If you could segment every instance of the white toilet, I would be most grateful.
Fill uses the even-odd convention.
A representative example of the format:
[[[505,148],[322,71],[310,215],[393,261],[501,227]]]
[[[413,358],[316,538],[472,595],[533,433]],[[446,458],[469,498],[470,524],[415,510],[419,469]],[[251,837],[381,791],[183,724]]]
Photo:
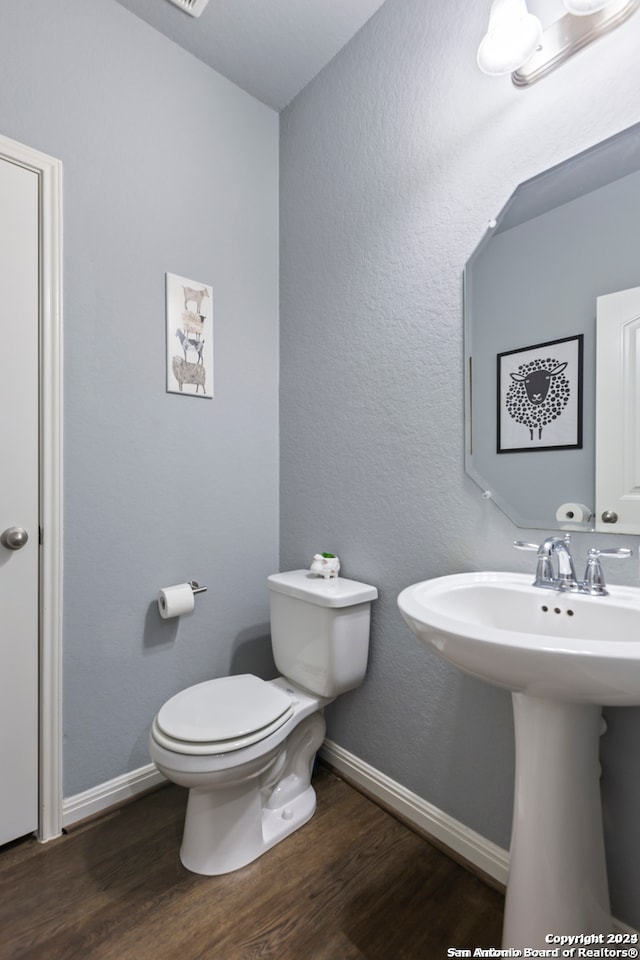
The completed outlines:
[[[190,788],[180,857],[187,870],[206,875],[223,874],[245,866],[308,821],[315,811],[316,799],[311,783],[312,762],[325,734],[323,707],[339,695],[360,685],[366,672],[369,642],[370,604],[377,596],[377,588],[344,578],[320,579],[303,570],[269,576],[272,645],[275,664],[283,676],[268,682],[251,675],[230,676],[200,683],[175,695],[160,709],[153,723],[149,740],[150,755],[157,768],[169,780]]]

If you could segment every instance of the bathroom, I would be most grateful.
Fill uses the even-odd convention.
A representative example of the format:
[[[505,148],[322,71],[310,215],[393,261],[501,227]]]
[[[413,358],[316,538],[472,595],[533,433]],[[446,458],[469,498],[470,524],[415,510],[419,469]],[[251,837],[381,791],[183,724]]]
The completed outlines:
[[[64,168],[64,372],[63,819],[70,824],[116,796],[108,787],[148,776],[147,730],[160,705],[178,690],[209,677],[246,672],[270,677],[268,574],[305,567],[319,549],[339,554],[345,575],[377,586],[367,680],[326,711],[330,743],[502,850],[509,848],[513,774],[513,723],[509,696],[447,666],[420,645],[397,613],[396,597],[409,583],[463,570],[533,570],[532,555],[513,551],[512,540],[541,537],[514,525],[464,472],[463,330],[462,275],[465,263],[516,185],[640,120],[640,15],[528,89],[478,73],[474,53],[486,27],[487,3],[388,0],[324,70],[280,112],[247,94],[112,0],[4,0],[0,33],[0,133],[61,160]],[[640,928],[640,771],[634,761],[640,709],[608,710],[609,730],[602,743],[604,815],[612,906],[619,922]],[[213,399],[179,397],[165,391],[165,273],[170,272],[212,285],[216,379]],[[162,622],[154,603],[159,587],[193,578],[208,586],[191,617]],[[638,584],[638,539],[584,535],[574,538],[580,558],[594,541],[634,548],[634,559],[610,572],[613,582]]]

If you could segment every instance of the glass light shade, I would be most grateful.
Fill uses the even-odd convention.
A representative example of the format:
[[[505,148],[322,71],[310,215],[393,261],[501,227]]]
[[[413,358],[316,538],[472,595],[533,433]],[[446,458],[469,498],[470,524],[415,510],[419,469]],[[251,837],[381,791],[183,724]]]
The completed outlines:
[[[600,11],[606,6],[609,0],[563,0],[565,9],[571,14],[578,16],[585,16]]]
[[[477,55],[477,63],[480,70],[488,75],[497,76],[511,73],[523,65],[532,55],[539,45],[542,34],[542,27],[538,18],[528,13],[525,0],[494,0],[491,9],[488,30],[480,45]]]

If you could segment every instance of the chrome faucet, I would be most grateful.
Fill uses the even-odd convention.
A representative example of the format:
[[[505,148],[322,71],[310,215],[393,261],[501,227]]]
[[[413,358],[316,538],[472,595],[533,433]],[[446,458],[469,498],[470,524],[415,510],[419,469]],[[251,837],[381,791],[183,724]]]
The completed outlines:
[[[550,536],[540,545],[514,540],[514,545],[519,549],[537,551],[536,576],[532,586],[568,592],[576,592],[589,594],[595,596],[608,596],[604,574],[600,560],[600,556],[626,558],[631,556],[632,551],[627,548],[614,548],[602,550],[591,548],[588,552],[587,565],[583,581],[577,580],[574,564],[570,549],[570,535],[566,533],[565,537]],[[554,572],[554,558],[556,568]]]
[[[571,590],[577,583],[573,559],[569,548],[570,536],[568,535],[563,538],[554,536],[547,538],[538,549],[538,556],[535,585],[541,587],[550,587]],[[557,575],[553,576],[553,559],[555,555],[557,566]]]

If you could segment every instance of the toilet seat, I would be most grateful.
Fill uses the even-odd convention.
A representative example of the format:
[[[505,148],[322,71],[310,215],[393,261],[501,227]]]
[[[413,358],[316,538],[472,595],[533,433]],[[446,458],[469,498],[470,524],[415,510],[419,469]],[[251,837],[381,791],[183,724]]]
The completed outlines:
[[[179,753],[195,755],[220,754],[238,750],[264,739],[284,725],[292,717],[294,706],[292,697],[283,690],[252,675],[246,674],[215,679],[189,687],[172,697],[160,710],[153,723],[152,736],[162,747]]]

